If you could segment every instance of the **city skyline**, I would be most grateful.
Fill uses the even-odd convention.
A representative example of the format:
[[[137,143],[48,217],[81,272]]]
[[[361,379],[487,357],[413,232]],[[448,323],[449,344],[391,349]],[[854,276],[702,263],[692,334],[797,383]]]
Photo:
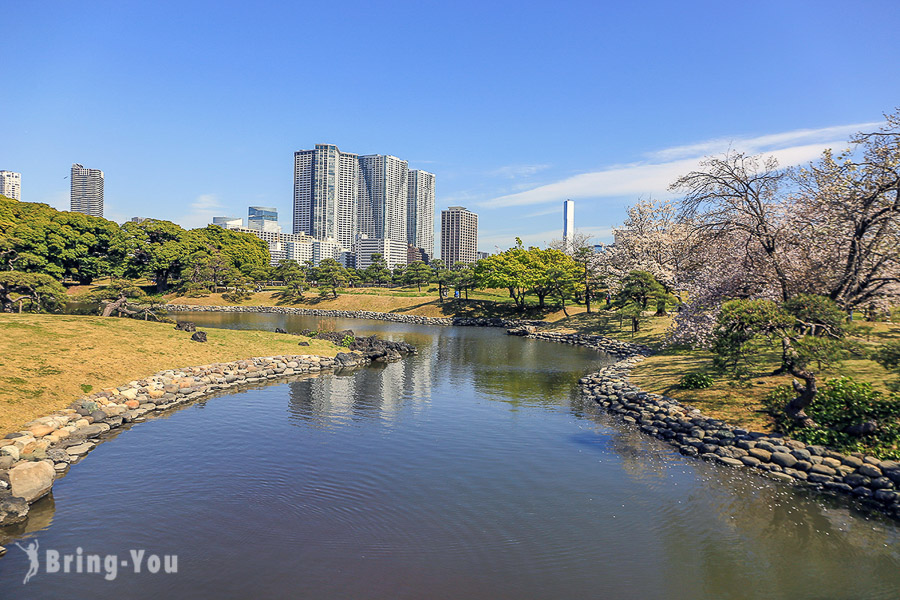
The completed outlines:
[[[512,20],[508,7],[477,5],[478,20],[466,19],[476,4],[429,6],[412,13],[404,6],[374,6],[352,1],[339,7],[270,5],[249,10],[239,2],[151,6],[99,3],[69,14],[48,5],[17,3],[5,7],[10,24],[4,58],[18,73],[0,118],[5,143],[0,150],[0,168],[23,174],[25,201],[44,202],[64,211],[69,206],[68,169],[72,162],[101,166],[110,177],[105,186],[105,215],[119,223],[152,207],[156,216],[192,228],[209,222],[212,216],[242,214],[247,205],[269,206],[290,215],[293,201],[288,154],[322,139],[362,154],[394,155],[439,177],[434,212],[463,204],[480,214],[481,250],[511,246],[518,235],[528,246],[562,238],[557,205],[568,197],[578,202],[578,230],[610,242],[610,228],[624,221],[626,207],[642,197],[672,197],[666,187],[705,156],[729,149],[776,154],[783,165],[802,165],[828,147],[840,150],[855,131],[873,130],[900,97],[900,81],[884,75],[900,46],[891,26],[900,16],[898,3],[876,0],[856,7],[835,1],[763,5],[653,2],[612,8],[601,3],[571,2],[548,12],[535,3],[520,3]],[[332,61],[282,61],[297,51],[297,21],[316,23],[303,43],[314,48],[338,40]],[[404,62],[409,77],[388,77],[389,69],[376,67],[359,72],[349,67],[375,47]],[[145,185],[147,165],[165,174],[165,188]],[[839,42],[858,30],[866,31],[865,44]],[[248,86],[234,87],[234,73],[246,73]],[[248,178],[249,186],[235,185],[235,173]]]
[[[305,234],[321,241],[334,241],[347,250],[357,251],[360,239],[385,240],[393,243],[392,249],[399,257],[401,245],[406,256],[406,243],[416,246],[418,242],[431,245],[417,247],[429,258],[433,256],[434,205],[435,174],[409,168],[408,161],[392,155],[378,154],[361,155],[342,151],[334,144],[316,144],[314,149],[294,151],[294,191],[292,221],[292,232]]]

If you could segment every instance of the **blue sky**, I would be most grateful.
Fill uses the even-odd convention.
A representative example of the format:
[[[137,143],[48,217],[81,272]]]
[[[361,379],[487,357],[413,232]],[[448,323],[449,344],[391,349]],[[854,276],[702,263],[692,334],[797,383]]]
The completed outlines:
[[[0,99],[0,168],[22,172],[22,199],[68,209],[68,172],[73,161],[105,171],[106,218],[122,221],[136,215],[168,219],[189,227],[201,226],[217,215],[246,216],[247,205],[275,205],[286,228],[290,228],[293,151],[331,142],[347,152],[393,154],[437,175],[437,209],[462,204],[480,215],[480,250],[509,247],[517,234],[529,244],[543,244],[561,236],[562,200],[576,199],[576,227],[603,242],[624,218],[625,208],[642,196],[665,197],[668,184],[704,156],[732,148],[776,153],[784,164],[798,164],[816,157],[823,147],[842,147],[850,132],[871,127],[900,104],[900,2],[771,1],[743,2],[363,2],[81,2],[0,0],[5,28],[0,47],[5,83]]]

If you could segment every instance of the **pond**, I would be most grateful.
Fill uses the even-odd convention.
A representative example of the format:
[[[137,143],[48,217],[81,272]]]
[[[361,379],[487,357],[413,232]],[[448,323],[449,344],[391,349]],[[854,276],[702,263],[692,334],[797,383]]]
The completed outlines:
[[[263,314],[194,313],[179,315],[207,328],[353,329],[415,344],[420,352],[398,363],[261,385],[198,402],[162,418],[140,422],[99,447],[55,484],[53,495],[36,504],[27,531],[17,531],[19,545],[39,542],[40,570],[23,586],[29,559],[10,539],[0,565],[0,598],[98,597],[157,598],[687,598],[897,598],[900,587],[900,531],[893,522],[859,511],[847,501],[825,499],[758,476],[692,459],[581,402],[576,381],[611,360],[587,349],[509,336],[495,329],[418,326],[385,322]],[[116,557],[116,572],[75,573],[80,554]],[[146,556],[177,555],[177,573],[147,572]],[[74,556],[70,573],[46,571],[45,550]],[[135,573],[131,552],[145,551],[142,573]]]

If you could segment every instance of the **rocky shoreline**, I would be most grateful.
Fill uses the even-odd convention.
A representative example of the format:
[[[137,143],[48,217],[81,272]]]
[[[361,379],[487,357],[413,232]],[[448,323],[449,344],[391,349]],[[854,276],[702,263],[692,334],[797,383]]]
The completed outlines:
[[[357,368],[375,361],[392,361],[417,351],[407,343],[378,340],[373,337],[354,340],[355,347],[331,357],[312,355],[283,355],[257,358],[163,371],[118,387],[95,392],[50,415],[33,420],[21,431],[10,433],[0,440],[0,527],[17,524],[26,520],[30,505],[49,493],[56,478],[65,474],[71,464],[81,461],[93,448],[126,424],[145,420],[150,417],[228,389],[270,380],[325,371]]]
[[[875,509],[900,520],[900,462],[880,459],[860,453],[843,454],[818,445],[811,445],[776,434],[751,432],[705,416],[697,409],[686,406],[671,398],[645,392],[628,381],[629,371],[650,352],[647,347],[598,336],[578,334],[560,334],[511,330],[510,334],[588,347],[620,357],[618,362],[580,379],[581,394],[610,413],[620,415],[622,420],[639,428],[642,432],[665,441],[677,448],[682,454],[715,462],[726,467],[749,469],[779,481],[809,488],[826,494],[850,496]]]
[[[519,320],[499,318],[471,317],[429,317],[405,314],[368,311],[350,311],[277,306],[264,306],[190,305],[166,304],[164,309],[174,312],[220,312],[290,314],[358,319],[368,319],[422,325],[451,326],[494,327],[508,328],[524,326],[541,327],[548,325],[545,321],[535,320]]]

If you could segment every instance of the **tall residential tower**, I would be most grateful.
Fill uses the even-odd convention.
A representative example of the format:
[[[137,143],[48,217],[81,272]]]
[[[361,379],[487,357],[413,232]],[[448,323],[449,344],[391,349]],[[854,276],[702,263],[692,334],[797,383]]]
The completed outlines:
[[[359,157],[359,190],[358,233],[369,238],[386,239],[405,244],[407,239],[408,162],[390,155],[365,155]]]
[[[463,207],[453,206],[441,212],[441,258],[447,267],[452,267],[456,262],[475,263],[477,256],[477,238],[478,216]]]
[[[0,170],[0,195],[17,200],[21,200],[21,174],[16,172]]]
[[[104,173],[100,170],[86,168],[77,163],[72,165],[71,172],[71,186],[70,199],[72,212],[78,212],[99,217],[103,217],[104,201]]]
[[[293,232],[306,234],[318,240],[335,242],[345,250],[356,251],[359,239],[388,240],[395,246],[406,249],[407,245],[421,249],[421,254],[430,259],[434,253],[434,175],[425,171],[409,170],[407,161],[391,155],[360,155],[342,152],[335,145],[317,144],[313,150],[302,150],[294,153],[294,187]]]
[[[293,233],[303,233],[321,241],[332,240],[346,249],[352,249],[357,235],[357,218],[359,187],[359,164],[358,155],[341,152],[335,145],[317,144],[313,150],[296,151],[294,155],[294,184]]]
[[[412,247],[421,249],[425,256],[427,262],[434,258],[434,216],[435,194],[435,174],[420,170],[409,170],[407,202],[407,243]]]

